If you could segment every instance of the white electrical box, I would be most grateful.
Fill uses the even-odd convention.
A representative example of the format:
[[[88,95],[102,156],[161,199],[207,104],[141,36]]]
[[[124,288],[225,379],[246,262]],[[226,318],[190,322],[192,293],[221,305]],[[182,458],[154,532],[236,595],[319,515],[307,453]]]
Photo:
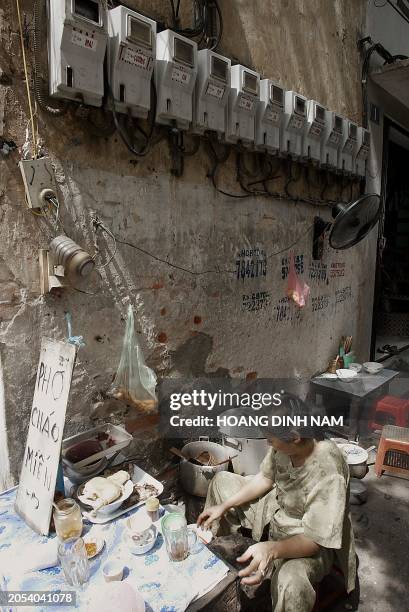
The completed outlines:
[[[325,132],[325,126],[326,122],[325,117],[325,108],[317,102],[313,100],[307,100],[307,117],[303,143],[303,155],[304,159],[309,161],[316,165],[320,165],[321,161],[321,150]]]
[[[50,95],[54,97],[68,99],[99,107],[102,103],[104,92],[104,60],[107,43],[107,13],[102,0],[52,0],[48,3],[49,17],[49,61]]]
[[[336,112],[325,110],[325,122],[324,137],[321,152],[321,166],[329,170],[336,171],[338,170],[338,164],[339,150],[341,145],[343,133],[343,118],[335,113]]]
[[[257,105],[255,133],[255,148],[259,150],[263,150],[273,154],[278,153],[280,149],[280,138],[281,126],[284,110],[284,89],[270,79],[262,79],[260,82],[260,99]]]
[[[343,118],[343,133],[339,158],[339,168],[342,174],[349,175],[355,174],[355,169],[354,165],[357,147],[357,136],[358,126],[350,120]]]
[[[284,99],[284,112],[282,130],[282,135],[280,148],[283,155],[295,159],[301,158],[303,151],[303,139],[305,130],[307,115],[307,99],[303,96],[293,91],[286,91]]]
[[[156,22],[123,6],[118,6],[108,12],[108,79],[114,102],[114,107],[118,112],[129,113],[134,116],[146,118],[151,107],[151,81],[156,55]]]
[[[156,57],[155,80],[157,95],[157,109],[156,118],[158,123],[175,126],[181,129],[187,130],[192,122],[192,102],[197,72],[197,43],[168,29],[159,33],[156,40]]]
[[[260,89],[260,75],[256,72],[241,65],[234,65],[231,69],[231,87],[228,104],[226,108],[226,134],[225,138],[227,142],[235,143],[240,141],[245,145],[250,145],[254,144],[255,136],[255,118]]]
[[[355,173],[356,175],[364,178],[366,175],[366,167],[370,152],[370,147],[371,141],[370,132],[366,129],[362,127],[358,127],[357,134],[357,152],[355,160]]]
[[[193,120],[193,128],[194,132],[203,134],[206,131],[213,131],[217,133],[219,137],[225,134],[225,110],[228,100],[230,89],[230,80],[231,60],[220,55],[208,49],[203,49],[198,52],[198,72],[194,97]]]

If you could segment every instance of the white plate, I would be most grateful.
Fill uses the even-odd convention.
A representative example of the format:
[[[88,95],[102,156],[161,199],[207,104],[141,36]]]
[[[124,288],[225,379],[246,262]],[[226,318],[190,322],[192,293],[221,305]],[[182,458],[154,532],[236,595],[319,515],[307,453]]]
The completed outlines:
[[[95,516],[92,516],[91,512],[82,511],[83,516],[92,523],[97,524],[104,524],[119,517],[123,514],[144,504],[146,500],[145,500],[128,507],[121,507],[116,511],[106,516],[99,513]],[[162,493],[164,488],[161,482],[160,482],[140,468],[134,464],[133,474],[131,479],[133,483],[142,485],[147,484],[151,484],[156,488],[158,497]]]
[[[156,526],[152,524],[149,529],[151,533],[151,538],[148,542],[141,545],[135,543],[127,530],[125,529],[122,537],[123,541],[127,546],[130,552],[135,555],[141,555],[146,553],[153,548],[156,542],[158,533]]]
[[[338,378],[337,374],[326,372],[316,377],[319,378],[327,379],[331,379],[333,380]]]
[[[85,535],[83,538],[85,544],[89,543],[93,543],[96,544],[96,552],[92,555],[88,555],[88,559],[92,559],[98,555],[102,550],[105,544],[105,540],[104,539],[99,537],[95,537],[91,535]]]

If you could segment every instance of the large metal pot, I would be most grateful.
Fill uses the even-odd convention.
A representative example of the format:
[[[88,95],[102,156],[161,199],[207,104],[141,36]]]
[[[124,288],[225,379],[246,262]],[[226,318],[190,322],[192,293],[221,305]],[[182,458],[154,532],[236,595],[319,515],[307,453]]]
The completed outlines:
[[[180,478],[182,486],[189,493],[201,497],[206,497],[208,488],[211,480],[215,474],[228,468],[228,461],[219,466],[207,466],[197,465],[187,460],[182,459],[180,465]],[[187,443],[182,449],[183,455],[189,459],[193,459],[199,456],[203,452],[208,451],[217,463],[221,461],[228,460],[232,454],[230,450],[219,444],[208,441],[208,439],[200,439],[199,441]]]
[[[238,455],[232,461],[233,469],[235,473],[245,476],[254,475],[259,472],[260,465],[268,451],[269,447],[268,442],[256,428],[250,428],[251,433],[247,433],[247,437],[243,437],[243,429],[236,426],[224,425],[219,427],[219,430],[222,435],[222,444],[235,452],[231,452],[232,456]],[[228,416],[239,417],[251,414],[247,409],[232,409],[225,412],[220,416],[230,417]]]
[[[368,472],[368,453],[376,447],[373,446],[367,449],[363,448],[353,441],[346,442],[348,441],[337,439],[333,439],[337,444],[343,453],[347,461],[351,478],[360,479],[364,478]]]

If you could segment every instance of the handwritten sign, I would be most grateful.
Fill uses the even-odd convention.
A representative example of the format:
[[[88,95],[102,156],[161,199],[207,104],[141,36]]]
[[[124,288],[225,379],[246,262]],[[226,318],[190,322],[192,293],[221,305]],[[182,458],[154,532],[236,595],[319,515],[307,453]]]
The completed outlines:
[[[48,534],[54,496],[67,405],[75,357],[75,347],[67,343],[55,341],[43,338],[41,346],[40,358],[37,373],[28,433],[15,506],[16,511],[34,531],[44,535]]]

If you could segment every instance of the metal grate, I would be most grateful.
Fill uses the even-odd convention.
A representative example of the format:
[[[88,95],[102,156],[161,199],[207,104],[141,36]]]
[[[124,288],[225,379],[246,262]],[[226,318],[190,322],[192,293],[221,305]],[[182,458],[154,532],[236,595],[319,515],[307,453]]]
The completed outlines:
[[[391,467],[409,470],[409,453],[405,453],[401,451],[394,450],[390,450],[386,452],[384,461],[384,465],[390,466]]]

